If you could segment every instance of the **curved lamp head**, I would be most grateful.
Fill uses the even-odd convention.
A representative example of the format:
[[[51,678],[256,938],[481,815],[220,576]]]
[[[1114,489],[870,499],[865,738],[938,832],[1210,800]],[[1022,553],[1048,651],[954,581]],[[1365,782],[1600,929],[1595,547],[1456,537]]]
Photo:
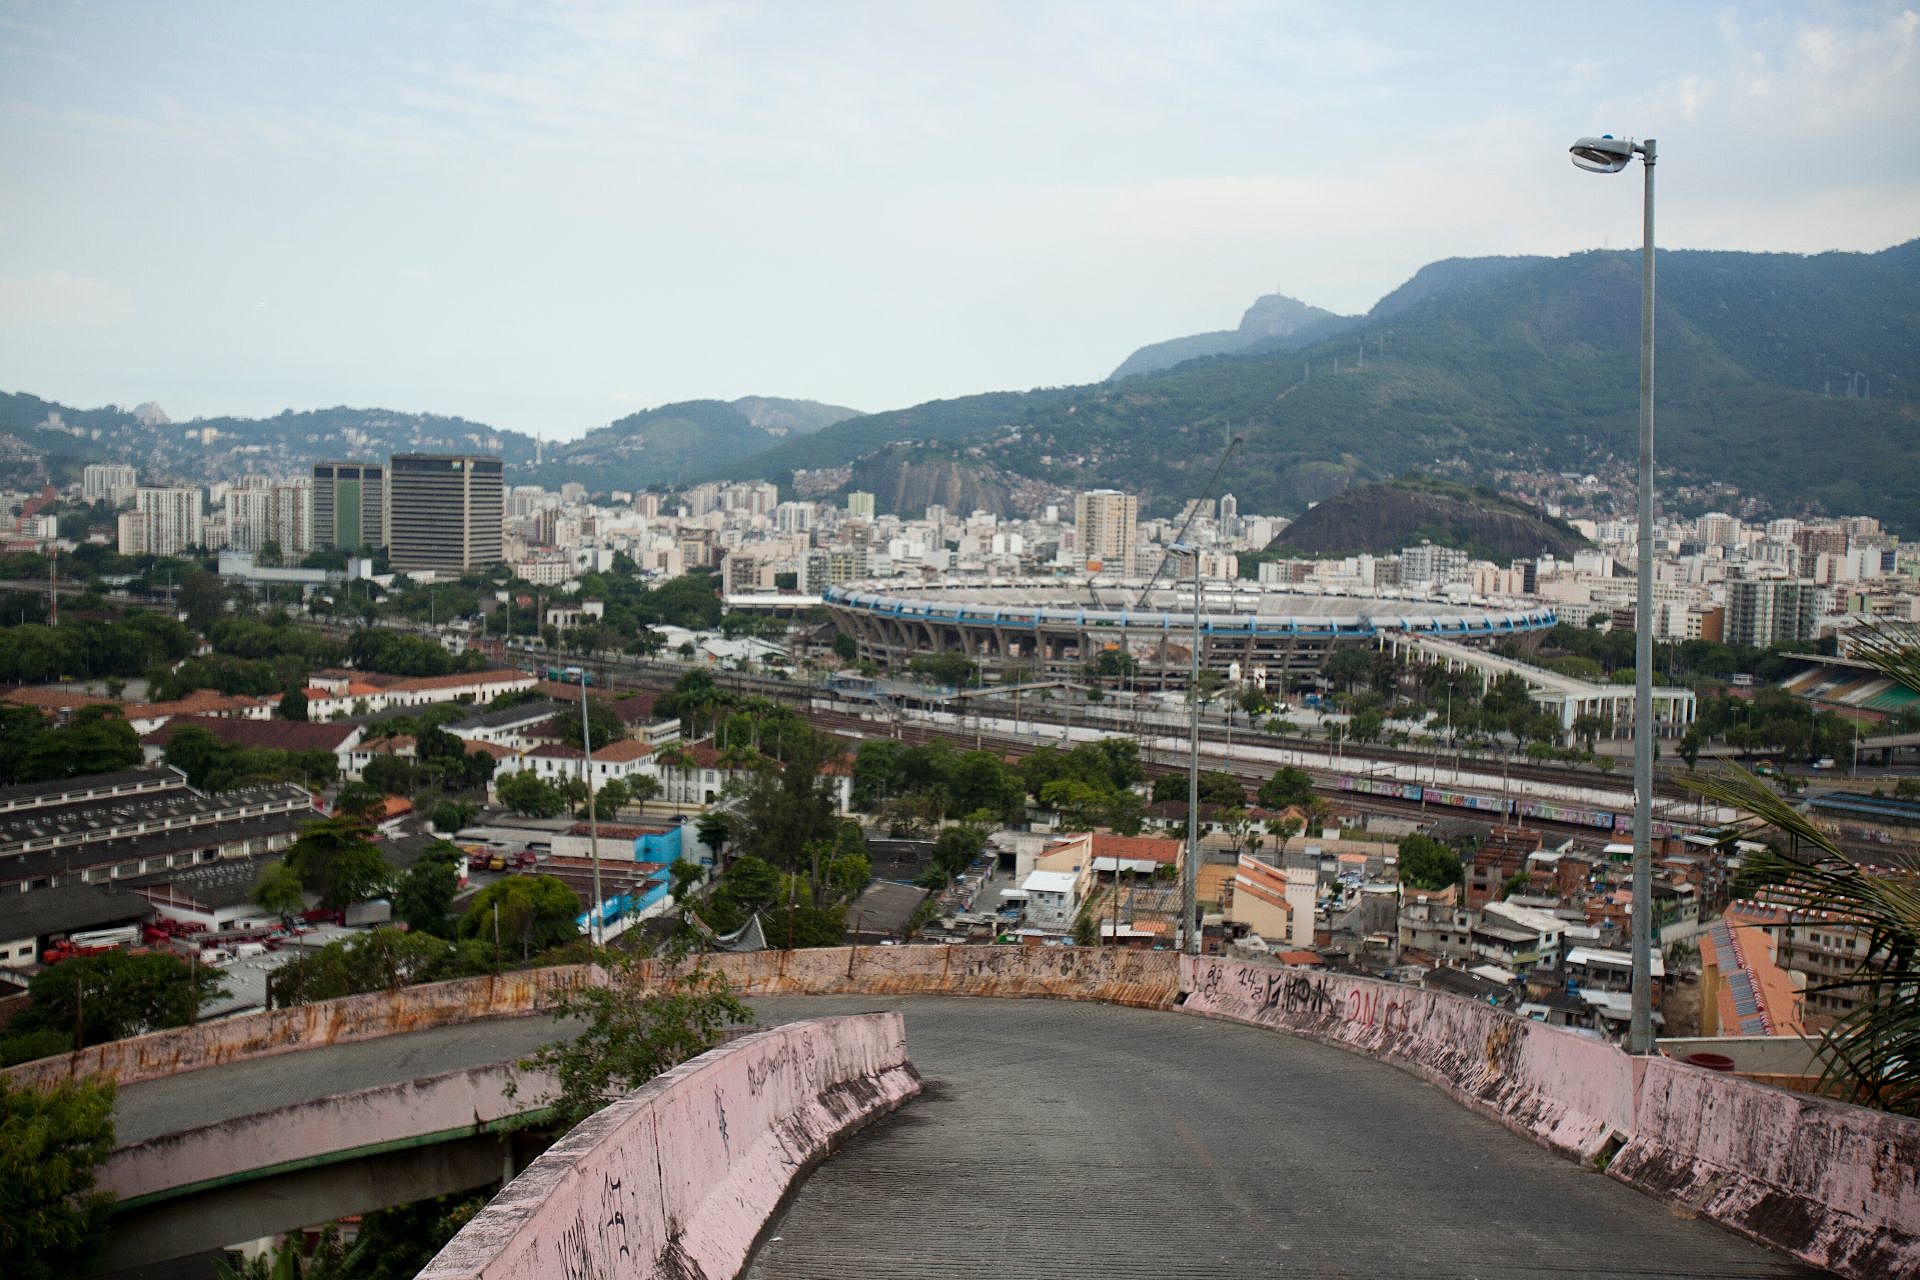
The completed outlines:
[[[1598,137],[1582,137],[1569,148],[1572,161],[1578,167],[1592,172],[1615,173],[1626,168],[1638,148],[1629,140],[1616,139],[1611,134]]]

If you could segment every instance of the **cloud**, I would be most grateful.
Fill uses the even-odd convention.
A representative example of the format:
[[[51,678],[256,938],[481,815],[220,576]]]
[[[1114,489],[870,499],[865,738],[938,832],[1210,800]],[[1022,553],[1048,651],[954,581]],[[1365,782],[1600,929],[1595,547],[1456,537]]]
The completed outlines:
[[[122,289],[62,270],[53,270],[29,276],[0,277],[0,320],[61,327],[122,321],[133,316],[135,308],[132,296]]]

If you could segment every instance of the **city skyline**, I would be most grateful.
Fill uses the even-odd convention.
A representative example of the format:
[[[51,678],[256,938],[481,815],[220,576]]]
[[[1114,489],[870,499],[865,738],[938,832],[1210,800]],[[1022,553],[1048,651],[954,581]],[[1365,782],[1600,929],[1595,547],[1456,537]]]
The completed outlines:
[[[850,4],[801,15],[765,6],[509,7],[473,23],[464,9],[340,10],[294,16],[217,5],[196,21],[160,11],[0,6],[0,171],[1,382],[72,404],[159,402],[178,418],[346,403],[451,413],[556,439],[661,402],[759,393],[813,398],[871,411],[969,392],[1097,380],[1140,344],[1233,324],[1256,296],[1276,290],[1342,313],[1361,311],[1424,263],[1451,256],[1632,247],[1632,190],[1582,183],[1563,160],[1571,136],[1606,129],[1661,137],[1665,244],[1793,252],[1882,249],[1920,230],[1920,157],[1909,143],[1920,13],[1874,3],[1695,13],[1632,5],[1610,13],[1610,45],[1570,18],[1386,8],[1362,20],[1330,7],[1036,8],[873,14]],[[1757,165],[1743,144],[1757,136],[1790,164]]]

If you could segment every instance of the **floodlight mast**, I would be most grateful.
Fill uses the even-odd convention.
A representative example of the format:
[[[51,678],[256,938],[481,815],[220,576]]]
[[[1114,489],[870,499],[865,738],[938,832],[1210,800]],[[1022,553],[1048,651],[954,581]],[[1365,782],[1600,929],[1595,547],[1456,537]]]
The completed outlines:
[[[1589,172],[1614,173],[1624,170],[1636,154],[1643,160],[1644,182],[1640,402],[1636,571],[1637,575],[1635,643],[1634,780],[1631,945],[1631,1014],[1627,1050],[1641,1056],[1654,1050],[1651,1019],[1651,817],[1653,780],[1652,653],[1653,572],[1655,243],[1654,224],[1654,169],[1657,151],[1654,138],[1637,143],[1604,135],[1579,139],[1569,148],[1574,165]]]

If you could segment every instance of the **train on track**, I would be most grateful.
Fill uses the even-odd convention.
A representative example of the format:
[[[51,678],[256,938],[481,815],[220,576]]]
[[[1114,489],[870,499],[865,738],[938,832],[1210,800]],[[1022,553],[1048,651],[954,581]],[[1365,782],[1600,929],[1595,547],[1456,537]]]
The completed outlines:
[[[1633,812],[1591,808],[1549,800],[1525,797],[1510,799],[1486,794],[1377,777],[1341,775],[1337,787],[1344,792],[1467,810],[1495,821],[1531,819],[1625,834],[1632,832]],[[1697,828],[1655,818],[1651,829],[1655,839],[1687,834]]]

